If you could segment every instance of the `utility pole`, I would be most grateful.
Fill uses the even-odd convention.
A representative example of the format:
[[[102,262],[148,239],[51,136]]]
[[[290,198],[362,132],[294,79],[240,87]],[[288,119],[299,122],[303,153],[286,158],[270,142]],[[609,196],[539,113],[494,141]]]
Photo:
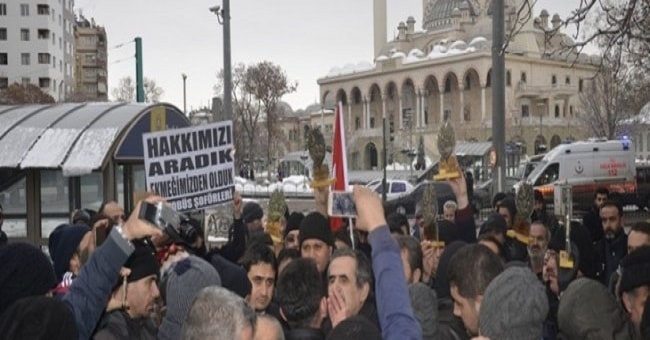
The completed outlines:
[[[223,41],[224,65],[223,69],[224,71],[224,101],[223,105],[224,111],[224,119],[232,119],[232,83],[231,60],[230,17],[230,0],[223,0],[223,9],[219,6],[213,6],[208,9],[216,15],[217,15],[218,22],[223,25]]]
[[[136,101],[139,103],[143,103],[145,100],[144,88],[143,73],[143,64],[142,45],[142,41],[141,37],[135,37],[136,57]]]
[[[223,19],[224,59],[224,112],[227,119],[233,119],[232,110],[232,84],[231,61],[231,50],[230,9],[230,0],[223,0]]]
[[[183,85],[183,112],[186,116],[187,115],[186,104],[186,83],[187,75],[184,73],[182,73]]]
[[[505,13],[504,4],[504,0],[493,0],[492,25],[493,36],[492,55],[492,97],[492,135],[493,147],[496,153],[496,164],[492,171],[493,188],[495,192],[503,192],[504,188],[506,159],[505,154],[505,53],[504,48],[505,26],[504,17]]]
[[[387,147],[386,143],[387,133],[386,134],[387,126],[386,122],[385,109],[382,119],[382,158],[383,173],[382,184],[382,201],[386,203],[387,197],[387,173],[386,169],[387,165]]]

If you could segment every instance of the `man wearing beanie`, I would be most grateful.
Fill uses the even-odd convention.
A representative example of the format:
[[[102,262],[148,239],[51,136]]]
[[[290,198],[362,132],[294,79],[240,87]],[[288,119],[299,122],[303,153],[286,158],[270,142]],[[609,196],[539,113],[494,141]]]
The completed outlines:
[[[54,291],[54,295],[62,295],[66,293],[70,286],[81,270],[82,266],[87,262],[94,249],[94,238],[89,227],[80,224],[78,225],[62,224],[53,230],[50,235],[48,241],[48,247],[50,251],[50,256],[53,262],[55,273],[59,284]]]
[[[131,272],[116,285],[109,299],[107,308],[108,312],[99,323],[94,339],[98,340],[107,339],[156,339],[156,328],[150,316],[154,309],[155,303],[160,295],[157,284],[160,268],[152,249],[146,244],[137,244],[134,252],[123,266]]]
[[[562,339],[591,339],[626,340],[634,339],[632,325],[620,305],[606,287],[597,281],[586,278],[579,278],[571,283],[563,293],[559,303],[558,317],[559,333]]]
[[[299,239],[299,231],[300,225],[305,216],[299,212],[292,212],[287,221],[286,227],[284,231],[284,248],[293,249],[298,249]]]
[[[300,224],[299,235],[299,245],[302,258],[312,258],[316,263],[319,273],[324,273],[328,266],[334,246],[334,238],[329,227],[328,219],[319,212],[312,212],[305,217]]]
[[[650,283],[650,246],[643,246],[638,248],[626,256],[621,262],[621,276],[619,284],[619,290],[624,307],[628,313],[638,335],[640,332],[640,326],[645,308],[645,303],[648,298],[650,291],[649,287]]]
[[[548,312],[548,303],[544,288],[529,268],[521,266],[511,266],[492,280],[485,291],[479,314],[479,333],[491,339],[508,340],[538,340],[542,338],[542,327]]]
[[[186,254],[182,259],[170,259],[173,263],[169,264],[170,267],[164,271],[161,281],[161,293],[166,305],[166,312],[158,331],[158,339],[163,340],[168,339],[173,340],[180,339],[183,325],[192,303],[199,291],[208,286],[221,286],[221,280],[218,273],[211,264],[198,257]]]
[[[16,301],[22,298],[33,296],[44,295],[49,291],[56,286],[56,279],[53,269],[47,256],[39,249],[27,243],[14,243],[0,247],[0,316]]]

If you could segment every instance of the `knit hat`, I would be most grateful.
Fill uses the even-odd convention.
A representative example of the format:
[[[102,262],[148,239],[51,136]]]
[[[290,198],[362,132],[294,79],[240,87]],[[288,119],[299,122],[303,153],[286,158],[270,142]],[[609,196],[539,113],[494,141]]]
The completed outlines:
[[[89,226],[79,224],[75,225],[65,224],[61,224],[52,231],[49,237],[48,246],[50,252],[50,256],[53,262],[55,274],[58,281],[61,281],[63,276],[69,269],[69,264],[70,260],[77,249],[82,239],[90,230]]]
[[[619,285],[619,292],[627,292],[637,287],[650,283],[650,246],[643,246],[630,253],[621,260],[621,268],[622,272]]]
[[[335,327],[331,330],[326,339],[339,340],[357,340],[361,338],[365,340],[382,340],[381,334],[377,326],[364,317],[359,315],[355,315],[347,318],[342,321]]]
[[[134,282],[152,275],[159,277],[160,271],[160,266],[151,248],[145,244],[135,243],[135,250],[127,260],[123,267],[129,268],[131,272],[127,278],[127,282]]]
[[[484,294],[479,314],[479,329],[481,334],[491,339],[510,340],[539,340],[542,336],[543,323],[548,313],[549,308],[545,289],[531,270],[525,267],[514,266],[506,269],[491,281]]]
[[[39,249],[27,243],[12,243],[0,248],[0,316],[13,303],[21,298],[33,296],[43,295],[56,286],[57,282],[51,263],[45,254]]]
[[[220,276],[211,264],[200,258],[192,255],[173,264],[169,270],[161,285],[167,307],[166,312],[158,331],[158,339],[180,339],[182,327],[191,305],[195,297],[201,289],[210,286],[221,285]]]
[[[260,205],[254,202],[249,202],[244,205],[242,213],[242,218],[244,223],[249,223],[255,220],[260,219],[262,218],[264,214],[262,209]]]
[[[488,218],[486,222],[480,227],[479,236],[489,232],[494,232],[500,234],[506,234],[507,230],[507,225],[505,220],[500,214],[492,213]]]
[[[567,339],[599,339],[628,340],[632,339],[632,326],[624,311],[613,295],[609,293],[607,287],[594,280],[586,278],[580,278],[571,283],[561,297],[557,317],[560,334]]]
[[[330,246],[334,246],[334,238],[329,226],[328,218],[317,212],[312,212],[305,217],[301,222],[299,230],[299,243],[301,248],[303,241],[310,239],[318,239]]]
[[[4,339],[24,339],[60,340],[77,339],[77,329],[75,319],[70,309],[60,301],[54,298],[43,296],[32,296],[17,301],[11,306],[0,320],[0,332]]]
[[[287,237],[285,236],[291,231],[295,230],[299,230],[300,226],[301,223],[304,218],[303,214],[299,212],[295,212],[291,213],[287,220],[287,223],[285,228],[283,237]]]
[[[432,339],[430,340],[436,339],[438,320],[438,304],[435,291],[433,290],[423,283],[420,282],[409,285],[408,289],[414,316],[419,323],[422,329],[423,340]]]

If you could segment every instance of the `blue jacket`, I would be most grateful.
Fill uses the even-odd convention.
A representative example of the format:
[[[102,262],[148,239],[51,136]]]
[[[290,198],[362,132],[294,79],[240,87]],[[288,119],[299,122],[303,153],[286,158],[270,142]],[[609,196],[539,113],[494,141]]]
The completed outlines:
[[[119,280],[119,271],[134,250],[133,246],[114,228],[101,246],[97,248],[72,284],[67,294],[63,296],[62,301],[72,310],[76,323],[79,340],[85,340],[91,337],[104,311],[114,286]]]
[[[420,324],[414,317],[402,264],[399,246],[390,234],[388,226],[384,225],[376,229],[370,233],[368,239],[372,249],[372,263],[375,279],[375,287],[378,315],[383,339],[387,340],[396,339],[422,339],[422,332]]]

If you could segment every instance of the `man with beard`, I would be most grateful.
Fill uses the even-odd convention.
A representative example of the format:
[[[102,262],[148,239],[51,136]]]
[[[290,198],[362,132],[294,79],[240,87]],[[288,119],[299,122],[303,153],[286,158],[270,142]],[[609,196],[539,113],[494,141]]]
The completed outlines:
[[[603,203],[600,209],[600,217],[602,221],[602,227],[604,238],[596,244],[595,250],[596,260],[596,278],[605,285],[609,285],[611,276],[617,269],[620,263],[621,259],[627,255],[627,236],[624,231],[623,226],[623,216],[622,207],[618,202],[610,201]]]
[[[583,220],[583,225],[588,229],[591,236],[591,241],[595,244],[600,241],[603,237],[603,233],[602,224],[600,213],[600,209],[604,203],[608,200],[609,194],[609,190],[604,187],[599,187],[594,194],[594,203],[589,211],[584,215]]]
[[[541,279],[544,265],[544,258],[550,237],[550,232],[541,221],[535,221],[530,225],[529,234],[529,242],[527,247],[529,260],[529,265],[534,274],[536,274]]]

